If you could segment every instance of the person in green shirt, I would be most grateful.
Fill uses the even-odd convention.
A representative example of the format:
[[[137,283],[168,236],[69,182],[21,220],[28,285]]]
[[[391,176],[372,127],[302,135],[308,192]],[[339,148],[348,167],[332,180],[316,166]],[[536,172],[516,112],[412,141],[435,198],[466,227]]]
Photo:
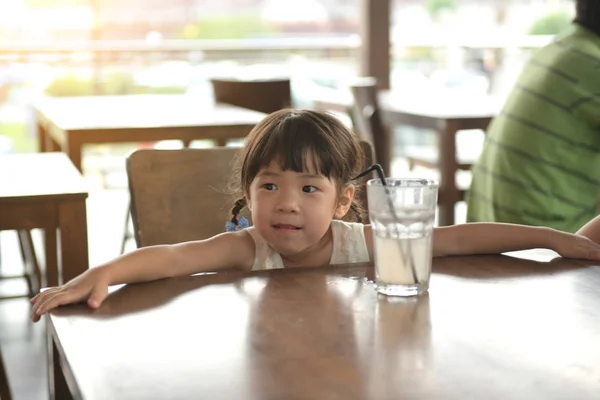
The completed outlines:
[[[576,0],[576,16],[571,31],[537,51],[525,66],[502,110],[489,126],[483,150],[473,169],[473,179],[467,199],[468,204],[467,221],[472,222],[506,222],[550,227],[572,233],[597,215],[600,198],[600,0]]]

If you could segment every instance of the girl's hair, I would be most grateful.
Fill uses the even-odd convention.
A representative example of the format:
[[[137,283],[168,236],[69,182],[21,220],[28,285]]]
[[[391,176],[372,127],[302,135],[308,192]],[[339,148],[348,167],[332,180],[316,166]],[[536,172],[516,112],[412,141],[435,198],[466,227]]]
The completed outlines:
[[[336,118],[329,113],[303,109],[283,109],[270,114],[255,126],[246,138],[245,145],[237,156],[231,188],[240,198],[235,203],[231,211],[231,221],[236,224],[239,213],[247,205],[243,195],[249,193],[251,183],[262,168],[267,166],[276,158],[280,163],[283,170],[303,172],[315,167],[317,173],[328,178],[335,184],[339,194],[347,183],[364,169],[364,156],[358,138],[351,132]],[[362,206],[355,200],[351,206],[355,221],[362,222]],[[310,154],[314,165],[306,165]],[[347,214],[343,219],[349,219]]]
[[[600,36],[600,0],[576,0],[576,15],[575,22],[584,27],[590,30],[596,34]]]

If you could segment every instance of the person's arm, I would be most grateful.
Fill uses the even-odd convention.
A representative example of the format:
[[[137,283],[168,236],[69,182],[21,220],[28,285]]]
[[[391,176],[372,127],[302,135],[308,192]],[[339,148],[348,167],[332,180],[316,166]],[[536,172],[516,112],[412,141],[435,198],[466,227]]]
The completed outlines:
[[[433,256],[438,257],[450,255],[498,254],[503,252],[545,247],[548,243],[548,236],[552,234],[551,229],[547,228],[495,223],[470,223],[437,228],[433,229]],[[371,225],[366,225],[364,229],[367,246],[371,260],[373,260],[373,231]]]
[[[150,281],[163,278],[191,275],[196,273],[232,269],[249,269],[252,265],[254,257],[254,242],[250,235],[244,231],[229,233],[224,233],[205,240],[195,241],[171,245],[161,245],[142,248],[118,258],[97,268],[104,269],[110,285]]]
[[[119,284],[151,281],[164,278],[189,275],[197,273],[230,269],[250,269],[254,259],[254,241],[248,232],[240,231],[231,233],[224,233],[206,240],[196,241],[172,245],[162,245],[143,248],[119,257],[114,260],[87,271],[62,286],[47,289],[33,298],[32,321],[38,321],[41,315],[58,306],[82,301],[86,301],[91,308],[98,308],[107,296],[109,286]]]
[[[539,227],[500,223],[468,223],[459,225],[438,228],[434,228],[433,251],[434,257],[452,255],[493,254],[536,248],[545,248],[557,251],[562,257],[600,260],[600,246],[585,237],[564,232],[545,227]]]
[[[578,230],[576,234],[584,236],[595,242],[600,244],[600,216],[597,216],[582,227]]]

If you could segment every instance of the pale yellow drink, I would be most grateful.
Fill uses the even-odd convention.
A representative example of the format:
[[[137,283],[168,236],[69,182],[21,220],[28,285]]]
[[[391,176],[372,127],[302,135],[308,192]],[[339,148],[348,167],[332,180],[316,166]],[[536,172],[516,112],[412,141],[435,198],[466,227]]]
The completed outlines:
[[[375,259],[377,279],[379,284],[390,285],[403,285],[408,286],[426,282],[430,274],[432,258],[431,247],[431,236],[418,238],[414,238],[398,239],[375,236],[374,240],[375,248]],[[411,265],[411,262],[414,267],[414,271],[416,274],[416,282]]]

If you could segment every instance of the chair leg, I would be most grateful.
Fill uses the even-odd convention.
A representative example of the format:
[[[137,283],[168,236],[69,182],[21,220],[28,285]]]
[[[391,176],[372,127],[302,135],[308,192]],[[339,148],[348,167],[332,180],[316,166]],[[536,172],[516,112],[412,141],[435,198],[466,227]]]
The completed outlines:
[[[130,215],[131,201],[129,201],[125,218],[124,230],[123,235],[121,247],[121,253],[122,255],[125,251],[126,244],[128,239],[129,239],[133,236],[129,233],[129,227]]]
[[[21,236],[21,230],[19,230],[18,229],[17,234],[19,241],[19,245],[23,264],[26,264],[27,260],[27,255],[26,250],[24,247],[24,245]]]
[[[3,359],[2,354],[1,347],[0,350],[0,400],[12,400],[12,397],[7,375],[6,370]]]

